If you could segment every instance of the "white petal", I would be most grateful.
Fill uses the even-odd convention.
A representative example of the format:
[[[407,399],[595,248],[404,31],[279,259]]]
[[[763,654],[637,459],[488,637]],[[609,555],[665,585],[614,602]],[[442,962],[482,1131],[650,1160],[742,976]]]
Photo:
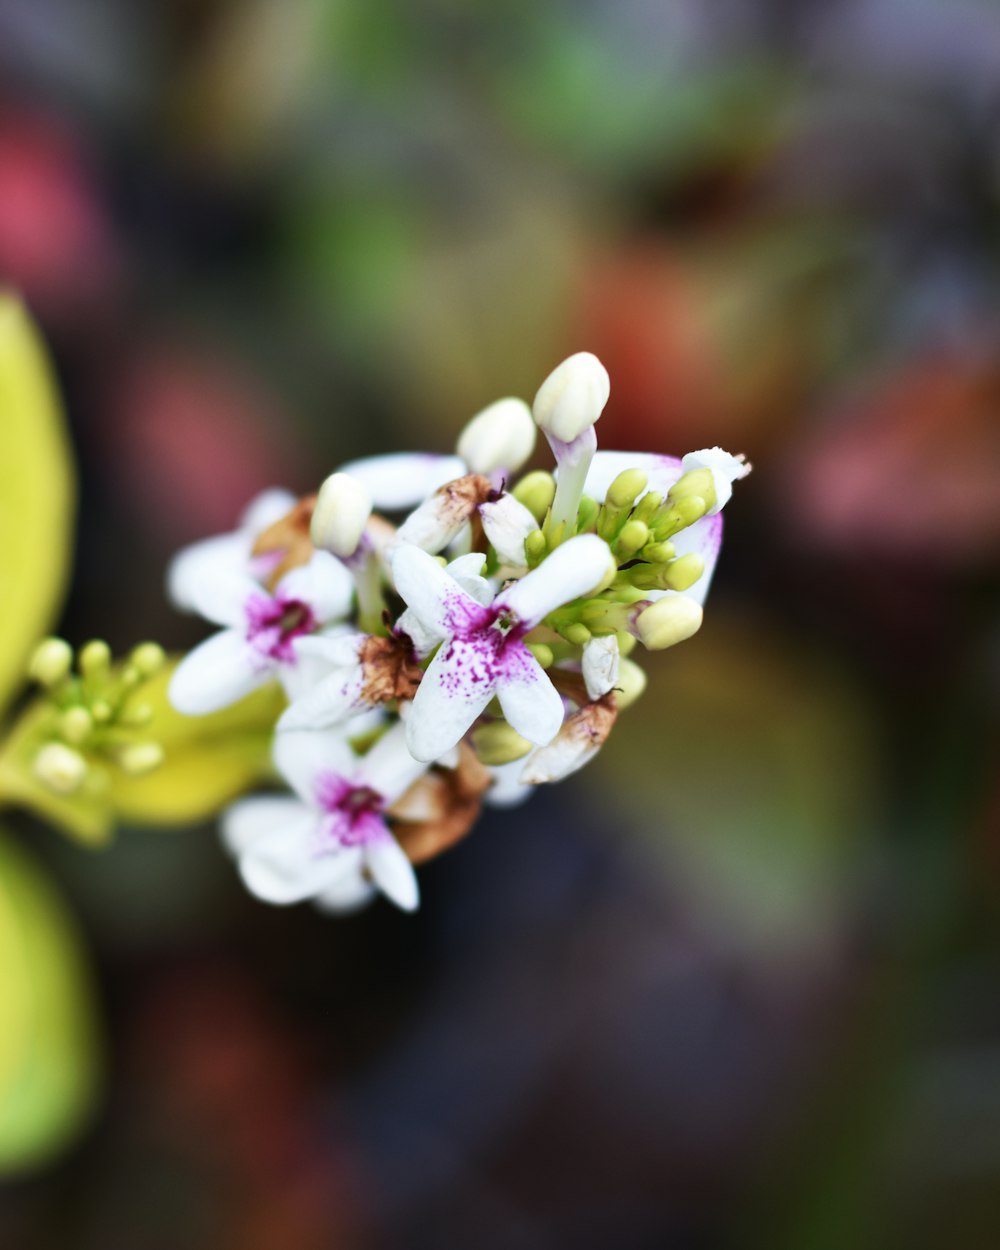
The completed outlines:
[[[421,503],[400,525],[396,537],[398,542],[412,544],[432,554],[441,553],[466,527],[471,510],[467,511],[457,508],[452,497],[446,493],[436,493]]]
[[[197,611],[195,600],[197,588],[207,575],[201,570],[208,569],[208,578],[220,569],[226,570],[227,575],[248,573],[252,539],[247,533],[235,532],[212,537],[193,544],[178,552],[168,566],[166,579],[167,595],[173,605],[183,611]]]
[[[282,732],[296,730],[317,730],[340,724],[369,706],[363,696],[364,674],[362,666],[356,662],[352,666],[339,669],[327,675],[311,689],[295,698],[278,721],[278,730]]]
[[[563,721],[564,709],[562,698],[538,662],[521,643],[507,649],[504,668],[497,685],[496,693],[507,721],[521,736],[536,744],[545,745],[558,733]]]
[[[529,798],[534,791],[534,787],[523,783],[520,778],[525,765],[532,757],[533,753],[525,757],[506,764],[491,767],[490,771],[494,778],[493,783],[484,796],[484,801],[490,806],[502,808],[518,806]]]
[[[457,637],[443,645],[427,669],[417,691],[405,723],[407,745],[414,758],[428,762],[435,761],[456,745],[473,722],[490,701],[495,691],[495,678],[484,669],[482,657],[475,646]]]
[[[340,777],[353,778],[358,760],[340,729],[283,732],[276,735],[273,751],[274,764],[303,801],[314,808],[318,807],[317,781],[323,773],[333,773]]]
[[[269,600],[272,596],[247,572],[245,562],[242,567],[234,567],[231,553],[220,546],[208,558],[204,554],[190,565],[183,579],[183,591],[192,610],[215,624],[243,628],[246,622],[246,606],[251,600],[262,599]]]
[[[511,494],[504,494],[497,501],[483,503],[479,509],[485,535],[496,551],[501,565],[516,570],[526,570],[525,539],[539,527],[532,513]]]
[[[524,764],[520,776],[521,783],[532,785],[555,782],[566,778],[582,768],[599,752],[601,744],[567,726],[547,745],[543,747]]]
[[[440,630],[426,627],[412,609],[407,608],[397,619],[395,629],[397,633],[405,634],[409,639],[416,656],[421,660],[427,657],[442,640],[446,636]]]
[[[602,502],[608,489],[617,476],[626,470],[638,468],[648,475],[648,488],[665,496],[683,473],[680,458],[657,454],[616,451],[598,451],[588,471],[583,494]]]
[[[387,832],[384,836],[369,842],[364,849],[365,862],[369,872],[382,892],[401,909],[412,912],[419,906],[419,889],[413,866],[395,839]]]
[[[240,529],[247,531],[252,541],[258,534],[287,515],[297,503],[297,496],[282,488],[269,488],[258,495],[248,504],[240,519]]]
[[[235,703],[274,677],[274,667],[263,660],[249,647],[240,631],[225,630],[208,639],[193,650],[182,660],[174,672],[168,690],[169,701],[179,711],[188,716],[204,715]]]
[[[329,669],[349,667],[355,664],[358,658],[360,647],[367,641],[368,635],[343,628],[329,632],[305,635],[296,640],[296,648],[302,655],[311,657],[326,664]]]
[[[223,812],[220,823],[220,833],[224,844],[232,855],[239,857],[246,853],[260,838],[278,828],[285,828],[300,818],[305,809],[299,800],[289,796],[264,795],[250,797],[233,804]]]
[[[682,468],[683,472],[706,468],[711,471],[716,489],[716,503],[707,515],[713,515],[721,511],[732,495],[732,483],[746,476],[750,471],[750,465],[743,460],[717,447],[687,453],[682,460]]]
[[[535,397],[533,405],[534,419],[544,431],[564,443],[569,443],[585,430],[591,428],[599,417],[609,398],[610,384],[608,373],[596,356],[588,352],[579,352],[560,363],[543,382]]]
[[[323,817],[318,813],[300,805],[296,816],[256,839],[239,861],[240,874],[251,892],[265,901],[277,904],[290,904],[317,896],[331,887],[350,871],[357,857],[350,855],[348,848],[333,847],[328,849],[323,846]]]
[[[397,590],[427,629],[439,632],[442,637],[464,628],[477,614],[479,605],[435,559],[419,548],[408,544],[401,544],[392,554],[392,576]]]
[[[464,462],[458,456],[442,456],[417,453],[403,453],[365,458],[342,465],[340,471],[349,474],[367,487],[375,508],[393,511],[413,508],[446,483],[462,476],[466,471]]]
[[[353,913],[369,904],[377,894],[377,889],[363,874],[363,856],[359,849],[356,858],[356,864],[348,868],[336,882],[314,898],[314,904],[321,911],[336,915]]]
[[[495,603],[505,605],[523,622],[532,627],[558,607],[595,589],[604,580],[613,561],[608,545],[595,534],[583,534],[575,537],[558,547],[535,569],[499,595]]]
[[[582,659],[582,671],[588,694],[592,700],[598,699],[610,692],[617,685],[619,670],[619,644],[615,635],[592,638],[584,647]]]
[[[282,599],[296,599],[310,606],[320,623],[343,619],[349,613],[354,593],[354,580],[347,568],[329,552],[316,550],[305,565],[293,569],[278,583],[275,596]]]
[[[381,795],[387,805],[392,803],[408,789],[427,769],[427,763],[418,761],[412,756],[407,746],[405,725],[398,720],[374,745],[359,762],[356,775],[360,783],[368,786]]]
[[[461,588],[480,604],[485,606],[492,603],[495,593],[493,586],[486,578],[479,576],[479,570],[483,567],[486,558],[483,554],[472,552],[454,559],[446,567],[446,571],[452,575]],[[408,608],[397,618],[396,629],[408,636],[418,657],[425,658],[448,635],[445,631],[425,625],[414,611]]]

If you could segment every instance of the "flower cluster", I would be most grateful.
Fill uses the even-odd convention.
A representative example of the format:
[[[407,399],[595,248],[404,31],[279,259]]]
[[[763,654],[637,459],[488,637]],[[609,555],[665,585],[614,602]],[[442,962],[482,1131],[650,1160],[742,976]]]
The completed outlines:
[[[469,832],[483,801],[508,804],[579,769],[599,751],[621,710],[641,694],[646,678],[631,653],[638,642],[651,651],[672,646],[696,633],[722,538],[721,510],[749,465],[716,447],[683,456],[598,451],[594,427],[609,397],[609,376],[594,355],[581,352],[562,363],[542,384],[531,407],[518,399],[502,399],[471,419],[452,455],[381,455],[345,465],[325,480],[317,495],[299,500],[275,490],[255,500],[234,532],[198,543],[176,556],[167,579],[172,601],[221,627],[179,664],[169,687],[174,707],[192,716],[212,712],[277,679],[289,701],[276,726],[273,762],[292,793],[245,798],[225,812],[222,831],[250,891],[275,904],[311,899],[329,911],[351,910],[381,891],[405,910],[418,906],[414,867]],[[554,454],[556,469],[516,476],[532,456],[540,429]]]

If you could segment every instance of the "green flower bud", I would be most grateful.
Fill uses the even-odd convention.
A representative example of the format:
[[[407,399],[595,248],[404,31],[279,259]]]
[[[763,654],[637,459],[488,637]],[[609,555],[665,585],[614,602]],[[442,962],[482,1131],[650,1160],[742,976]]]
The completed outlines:
[[[547,668],[552,665],[554,658],[552,648],[546,644],[542,643],[527,643],[529,649],[542,668]]]
[[[67,742],[79,745],[88,737],[93,728],[93,721],[91,715],[85,707],[77,705],[68,709],[60,716],[59,721],[60,732]]]
[[[550,473],[543,471],[534,471],[523,477],[511,491],[515,498],[527,508],[540,524],[552,503],[555,493],[555,481]]]
[[[164,748],[157,742],[132,743],[122,749],[118,755],[118,762],[123,771],[131,775],[142,775],[155,769],[164,761]]]
[[[84,645],[79,654],[79,667],[81,674],[86,677],[97,678],[106,676],[110,670],[111,658],[111,650],[107,643],[102,640],[93,640]]]
[[[63,680],[69,673],[73,659],[73,650],[63,639],[53,637],[45,640],[37,646],[29,661],[28,674],[31,679],[46,687],[54,686]]]
[[[648,483],[648,475],[639,468],[622,471],[611,484],[606,493],[606,501],[611,507],[622,510],[631,509],[637,498],[645,490]]]
[[[531,568],[540,563],[547,553],[547,544],[545,536],[542,530],[537,530],[532,532],[526,537],[524,545],[526,560]]]
[[[619,662],[619,671],[615,691],[617,706],[619,710],[624,710],[637,700],[645,690],[647,683],[647,677],[645,671],[632,660],[621,658]]]
[[[568,625],[561,630],[562,635],[570,642],[576,645],[584,645],[591,639],[591,631],[579,621]]]
[[[626,560],[632,557],[647,544],[649,537],[649,529],[643,522],[633,520],[626,523],[619,534],[615,547],[615,552],[619,559]]]
[[[524,757],[531,750],[532,744],[520,735],[505,721],[498,720],[478,726],[472,733],[472,745],[480,761],[489,766],[502,765]]]
[[[166,658],[163,648],[155,642],[148,642],[137,645],[133,650],[129,658],[129,663],[146,679],[153,677],[162,669]]]

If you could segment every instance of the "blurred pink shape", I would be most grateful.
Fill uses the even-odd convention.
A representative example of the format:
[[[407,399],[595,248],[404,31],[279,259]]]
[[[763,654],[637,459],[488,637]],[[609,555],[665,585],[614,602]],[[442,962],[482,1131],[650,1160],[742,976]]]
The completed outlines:
[[[150,346],[121,373],[110,408],[105,454],[116,462],[116,477],[132,495],[150,529],[172,546],[231,528],[249,499],[266,487],[321,479],[321,470],[304,471],[305,450],[288,415],[250,371],[228,361],[180,346],[158,344]]]
[[[932,561],[948,566],[996,562],[1000,526],[1000,371],[994,362],[944,357],[915,363],[875,385],[834,421],[808,438],[790,459],[787,490],[797,530],[804,526],[809,539],[835,548]]]
[[[19,113],[0,116],[0,279],[20,289],[30,301],[52,312],[104,294],[118,282],[120,263],[97,188],[81,152],[70,133],[51,119]]]

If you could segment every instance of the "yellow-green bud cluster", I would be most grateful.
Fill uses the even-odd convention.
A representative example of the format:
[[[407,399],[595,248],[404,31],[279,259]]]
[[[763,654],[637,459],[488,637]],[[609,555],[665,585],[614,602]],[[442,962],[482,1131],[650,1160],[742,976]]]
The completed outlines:
[[[40,643],[29,660],[28,676],[45,689],[49,714],[42,719],[34,770],[36,777],[55,793],[63,797],[100,786],[104,780],[101,765],[112,764],[133,776],[149,772],[162,762],[164,754],[161,744],[141,734],[153,720],[153,707],[134,698],[136,692],[162,669],[166,658],[160,645],[149,642],[136,646],[123,661],[115,665],[109,645],[100,639],[86,643],[77,653],[61,638],[49,638]]]

